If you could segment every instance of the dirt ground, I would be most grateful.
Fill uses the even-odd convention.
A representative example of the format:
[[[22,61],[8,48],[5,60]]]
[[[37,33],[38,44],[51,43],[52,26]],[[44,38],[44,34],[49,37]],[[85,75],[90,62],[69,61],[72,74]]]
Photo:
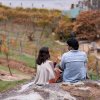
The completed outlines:
[[[21,74],[17,73],[19,74],[14,74],[10,75],[10,73],[6,71],[2,70],[4,71],[0,71],[0,80],[12,81],[15,80],[30,79],[30,77],[34,76],[35,72],[35,70],[31,68],[30,68],[25,64],[22,62],[21,62],[14,60],[10,59],[9,62],[9,64],[10,68],[18,70],[20,73]],[[0,58],[0,65],[5,66],[7,67],[8,63],[7,63],[6,59],[2,58]],[[12,73],[13,73],[13,72],[12,71]]]

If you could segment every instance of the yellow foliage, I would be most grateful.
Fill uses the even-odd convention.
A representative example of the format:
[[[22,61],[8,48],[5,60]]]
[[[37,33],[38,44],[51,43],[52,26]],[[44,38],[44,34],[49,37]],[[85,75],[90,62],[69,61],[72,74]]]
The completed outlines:
[[[6,35],[2,34],[2,42],[4,43],[6,40]]]
[[[9,50],[8,49],[6,45],[4,43],[1,47],[1,52],[2,52],[6,54],[7,54]]]

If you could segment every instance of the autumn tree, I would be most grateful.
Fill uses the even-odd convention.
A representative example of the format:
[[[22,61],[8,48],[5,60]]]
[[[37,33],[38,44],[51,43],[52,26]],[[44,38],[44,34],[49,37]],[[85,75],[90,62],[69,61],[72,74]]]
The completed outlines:
[[[2,40],[1,38],[2,42],[0,46],[1,51],[0,49],[0,51],[5,54],[7,63],[7,66],[9,70],[11,76],[12,76],[11,67],[10,69],[9,62],[9,49],[8,45],[6,41],[7,39],[6,35],[2,35]]]
[[[100,37],[100,11],[88,11],[84,12],[80,13],[81,14],[77,17],[76,21],[73,26],[73,30],[77,35],[78,39],[90,40],[94,40]]]
[[[71,26],[72,24],[69,18],[67,17],[69,16],[60,16],[58,22],[58,24],[57,24],[55,32],[56,32],[57,38],[63,41],[64,41],[69,37],[71,29]]]

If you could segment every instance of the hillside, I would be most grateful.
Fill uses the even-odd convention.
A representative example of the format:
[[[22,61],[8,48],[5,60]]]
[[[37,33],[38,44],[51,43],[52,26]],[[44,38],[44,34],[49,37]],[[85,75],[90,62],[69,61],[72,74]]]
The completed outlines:
[[[64,98],[64,94],[65,92],[67,96],[73,100],[76,100],[72,98],[74,98],[82,100],[88,98],[92,98],[91,95],[95,96],[94,90],[97,91],[96,95],[95,100],[99,98],[100,97],[99,88],[99,83],[92,84],[92,81],[90,81],[89,86],[88,84],[77,87],[69,86],[64,87],[65,90],[62,90],[63,87],[62,84],[52,84],[41,87],[37,86],[30,86],[27,91],[21,93],[16,90],[20,90],[20,85],[14,89],[12,88],[15,86],[21,83],[26,82],[27,79],[32,79],[34,75],[35,77],[36,67],[36,60],[38,52],[39,49],[43,46],[48,46],[50,51],[51,58],[55,63],[55,61],[59,63],[58,57],[61,57],[62,54],[67,51],[66,49],[67,47],[65,43],[65,41],[69,38],[72,31],[76,33],[76,38],[82,41],[79,41],[80,45],[80,50],[82,50],[86,52],[88,56],[88,73],[90,77],[91,80],[98,80],[100,79],[100,70],[98,66],[100,66],[100,61],[96,57],[100,55],[100,51],[96,52],[91,42],[92,41],[99,39],[99,34],[100,36],[99,30],[100,12],[96,11],[86,12],[81,13],[78,17],[75,22],[73,22],[67,17],[69,16],[63,16],[61,15],[61,11],[57,10],[37,9],[33,8],[35,9],[26,8],[28,9],[20,8],[14,8],[14,9],[4,6],[0,6],[0,73],[1,77],[0,84],[1,84],[0,91],[4,91],[6,92],[0,94],[0,99],[3,100],[9,100],[10,97],[15,100],[17,95],[23,99],[23,96],[28,96],[33,97],[34,93],[34,92],[39,94],[40,98],[46,99],[50,94],[50,98],[46,100],[54,100],[52,97],[54,96],[56,98],[55,100],[58,100],[58,98]],[[96,41],[96,45],[100,45],[100,40]],[[83,89],[82,90],[82,94],[80,90],[80,95],[79,96],[79,88]],[[59,91],[63,92],[61,94],[57,93]],[[8,78],[10,79],[9,83],[7,79]],[[88,96],[86,93],[87,91],[89,94]],[[87,89],[85,92],[84,87]],[[65,100],[68,99],[66,96]],[[84,40],[88,40],[87,41],[83,41]],[[2,79],[7,78],[4,80]],[[94,89],[93,91],[91,90]],[[70,93],[71,95],[68,94]]]

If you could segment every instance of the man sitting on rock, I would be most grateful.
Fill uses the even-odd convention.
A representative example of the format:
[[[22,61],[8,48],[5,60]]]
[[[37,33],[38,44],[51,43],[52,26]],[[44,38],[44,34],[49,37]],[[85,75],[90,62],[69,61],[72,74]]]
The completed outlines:
[[[85,52],[78,50],[79,49],[79,45],[78,41],[74,38],[69,38],[71,39],[68,39],[67,43],[69,52],[64,53],[62,56],[61,61],[60,68],[62,71],[62,78],[64,82],[69,82],[73,83],[84,80],[86,79],[87,69],[86,67],[87,63],[87,56]]]

